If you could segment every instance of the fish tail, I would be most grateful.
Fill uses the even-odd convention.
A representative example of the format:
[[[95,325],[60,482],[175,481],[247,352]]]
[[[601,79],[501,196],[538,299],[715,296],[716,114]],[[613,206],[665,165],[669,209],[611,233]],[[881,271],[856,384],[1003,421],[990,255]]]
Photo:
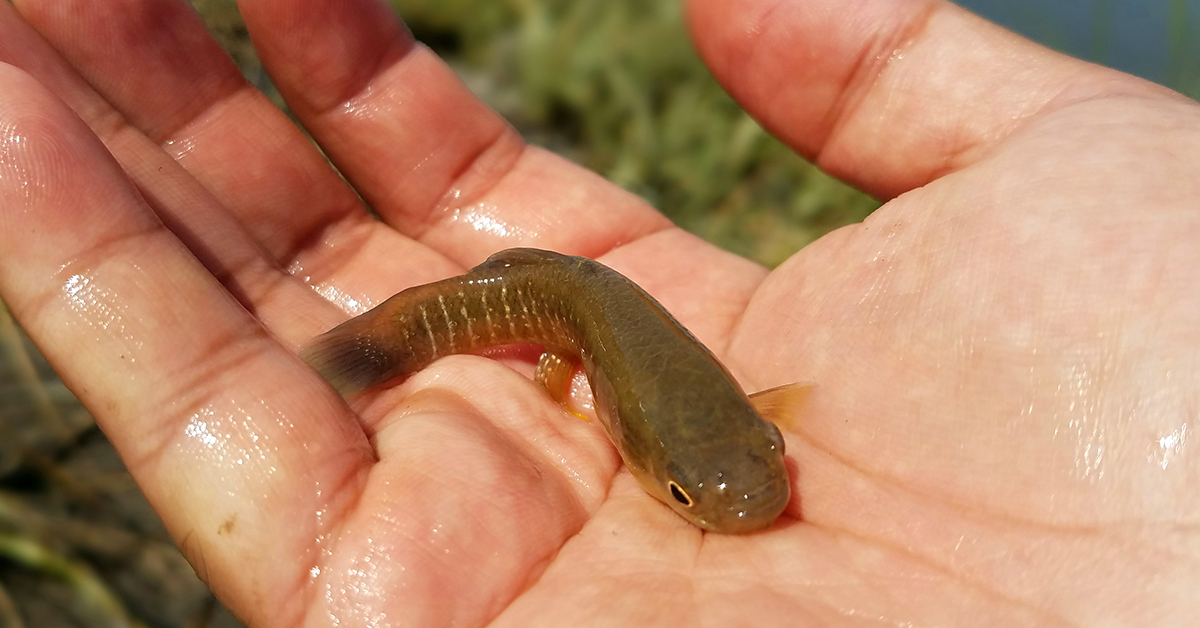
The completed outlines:
[[[344,397],[349,398],[368,388],[384,382],[400,374],[403,355],[377,336],[363,331],[351,320],[318,337],[300,351],[300,357],[314,369]]]

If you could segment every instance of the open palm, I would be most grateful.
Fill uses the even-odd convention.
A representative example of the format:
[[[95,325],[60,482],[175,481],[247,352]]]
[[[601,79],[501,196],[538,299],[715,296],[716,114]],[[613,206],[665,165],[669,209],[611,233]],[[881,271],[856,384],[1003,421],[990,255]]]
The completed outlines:
[[[186,5],[175,0],[21,0],[0,5],[0,60],[22,69],[0,66],[0,294],[103,427],[201,576],[251,626],[548,625],[1172,625],[1200,612],[1200,469],[1195,442],[1200,399],[1200,107],[1165,89],[1043,50],[944,3],[907,1],[693,0],[689,11],[696,43],[718,78],[768,129],[836,174],[890,201],[867,221],[826,236],[770,274],[684,234],[632,195],[522,140],[407,33],[385,4],[328,0],[246,0],[240,4],[261,55],[299,120],[381,218],[379,223],[290,121],[243,81]],[[294,355],[306,339],[406,287],[458,273],[499,249],[518,244],[598,257],[642,284],[727,362],[749,391],[799,380],[818,384],[802,419],[786,436],[796,472],[794,502],[773,529],[750,536],[704,535],[639,490],[597,427],[565,416],[527,378],[491,359],[453,356],[350,409]]]

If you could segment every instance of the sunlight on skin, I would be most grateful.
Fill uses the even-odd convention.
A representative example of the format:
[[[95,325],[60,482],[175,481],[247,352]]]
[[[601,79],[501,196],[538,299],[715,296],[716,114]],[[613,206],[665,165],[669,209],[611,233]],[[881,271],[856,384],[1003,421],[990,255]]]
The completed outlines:
[[[0,62],[0,103],[0,295],[100,423],[196,568],[231,609],[253,626],[700,624],[959,625],[966,616],[997,625],[1179,625],[1196,616],[1200,506],[1195,438],[1200,385],[1198,273],[1200,113],[1196,104],[1160,87],[1051,53],[944,3],[916,1],[692,0],[688,15],[698,49],[722,84],[766,127],[834,173],[892,200],[864,223],[823,237],[770,274],[680,233],[637,198],[544,151],[528,148],[426,49],[415,45],[384,2],[312,0],[246,0],[240,4],[265,63],[305,127],[386,222],[374,222],[304,134],[243,81],[187,7],[173,0],[0,2]],[[766,533],[742,537],[703,534],[639,489],[594,423],[574,420],[511,368],[478,356],[453,357],[347,407],[292,354],[299,342],[405,287],[457,273],[499,248],[523,244],[597,256],[644,285],[715,349],[751,391],[800,380],[819,385],[787,445],[795,489],[787,513]]]

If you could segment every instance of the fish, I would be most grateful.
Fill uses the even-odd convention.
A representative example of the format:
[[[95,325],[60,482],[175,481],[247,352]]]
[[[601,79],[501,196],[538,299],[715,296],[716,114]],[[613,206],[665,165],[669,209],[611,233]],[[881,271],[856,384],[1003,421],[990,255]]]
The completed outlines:
[[[544,347],[533,377],[555,401],[567,409],[572,376],[581,363],[594,397],[597,416],[625,464],[644,490],[695,526],[716,533],[749,533],[769,528],[787,507],[791,494],[782,433],[763,413],[781,418],[794,413],[810,385],[785,385],[749,397],[718,359],[646,291],[616,271],[592,259],[531,248],[512,248],[496,253],[463,275],[407,289],[318,337],[301,351],[301,357],[345,397],[422,369],[443,356],[511,344],[535,344]]]

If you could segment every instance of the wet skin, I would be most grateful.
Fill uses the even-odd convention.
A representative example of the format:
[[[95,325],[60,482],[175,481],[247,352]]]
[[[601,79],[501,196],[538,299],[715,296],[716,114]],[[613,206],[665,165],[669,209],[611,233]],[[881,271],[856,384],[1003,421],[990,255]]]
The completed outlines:
[[[751,532],[770,526],[785,508],[791,492],[783,460],[784,442],[777,428],[760,416],[745,393],[715,357],[646,292],[617,272],[593,260],[534,249],[510,249],[494,255],[464,275],[404,290],[384,303],[322,335],[301,355],[343,394],[350,395],[393,378],[419,371],[440,357],[504,344],[533,343],[546,347],[536,376],[556,399],[562,400],[562,384],[581,360],[591,386],[601,421],[623,460],[644,489],[692,523],[707,530],[725,533]]]
[[[159,0],[122,3],[18,0],[0,4],[0,59],[0,97],[0,297],[90,410],[197,571],[247,626],[774,626],[1191,626],[1200,612],[1200,449],[1196,441],[1200,383],[1200,106],[1163,88],[1045,50],[945,3],[691,0],[688,20],[712,72],[764,127],[830,171],[888,201],[864,224],[832,232],[768,274],[673,229],[645,203],[573,164],[520,142],[429,50],[415,44],[384,2],[238,0],[266,67],[293,106],[294,121],[247,87],[187,3]],[[470,356],[445,359],[353,411],[293,352],[312,337],[406,287],[462,273],[488,251],[524,244],[599,256],[653,292],[736,371],[752,371],[755,386],[810,379],[822,383],[799,428],[783,430],[798,476],[786,515],[767,534],[707,536],[647,498],[597,429],[559,415],[543,393],[507,368]]]

